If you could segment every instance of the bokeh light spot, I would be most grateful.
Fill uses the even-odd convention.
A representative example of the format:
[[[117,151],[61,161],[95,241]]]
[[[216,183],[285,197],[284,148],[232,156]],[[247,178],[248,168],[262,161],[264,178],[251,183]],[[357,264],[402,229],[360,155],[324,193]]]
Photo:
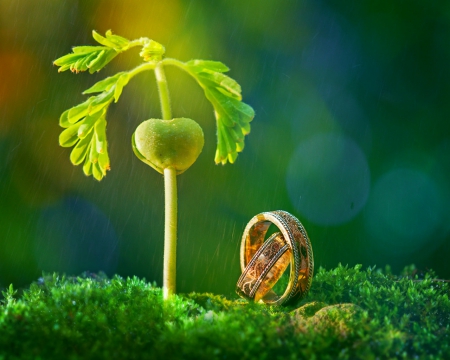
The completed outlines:
[[[289,163],[286,182],[291,202],[300,213],[314,223],[321,225],[336,225],[344,223],[356,216],[366,203],[370,188],[370,172],[365,155],[354,141],[344,135],[334,134],[320,134],[306,140],[298,145]]]
[[[367,229],[374,241],[372,245],[387,253],[408,255],[421,249],[430,240],[433,233],[441,223],[443,209],[438,188],[436,184],[427,174],[413,169],[399,168],[384,174],[375,184],[367,208],[366,225]]]

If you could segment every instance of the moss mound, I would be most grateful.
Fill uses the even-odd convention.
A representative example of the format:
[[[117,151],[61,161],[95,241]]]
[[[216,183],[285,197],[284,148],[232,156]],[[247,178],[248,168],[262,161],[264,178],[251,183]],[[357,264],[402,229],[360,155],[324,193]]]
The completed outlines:
[[[450,318],[449,283],[435,279],[433,273],[395,277],[387,271],[363,270],[358,266],[351,268],[340,266],[330,272],[320,268],[314,279],[310,295],[295,307],[281,308],[247,303],[210,294],[194,294],[174,296],[170,301],[163,302],[161,289],[138,278],[124,279],[118,276],[110,279],[100,275],[85,274],[79,277],[44,276],[18,296],[12,287],[3,292],[4,298],[0,306],[0,359],[226,359],[267,359],[288,358],[323,359],[428,358],[441,359],[450,358],[449,332]]]

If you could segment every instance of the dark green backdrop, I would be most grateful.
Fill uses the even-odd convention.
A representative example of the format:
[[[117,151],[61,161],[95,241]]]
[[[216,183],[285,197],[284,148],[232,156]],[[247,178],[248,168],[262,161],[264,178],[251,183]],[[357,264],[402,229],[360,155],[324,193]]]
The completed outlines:
[[[178,290],[184,292],[194,290],[230,294],[239,275],[239,239],[248,220],[259,212],[278,209],[290,211],[303,222],[312,240],[316,266],[334,267],[338,264],[391,265],[395,272],[410,262],[421,268],[434,268],[440,276],[450,278],[450,205],[450,136],[448,123],[450,108],[450,3],[446,1],[310,1],[210,0],[122,1],[1,0],[0,9],[0,288],[12,282],[18,287],[38,278],[43,271],[58,271],[76,275],[85,270],[141,276],[161,284],[163,244],[163,177],[134,157],[130,144],[131,134],[141,121],[161,115],[152,73],[133,79],[108,114],[108,135],[112,169],[101,183],[84,176],[81,169],[69,163],[69,150],[58,147],[58,116],[66,109],[83,101],[82,91],[101,78],[139,63],[138,50],[122,55],[97,75],[58,73],[51,61],[69,52],[73,45],[92,44],[91,29],[104,33],[108,29],[130,39],[146,35],[165,45],[167,56],[187,60],[194,58],[220,60],[231,68],[230,75],[242,84],[244,100],[257,111],[245,149],[234,165],[214,166],[215,127],[212,109],[195,82],[175,69],[167,69],[175,117],[191,117],[199,122],[205,131],[205,149],[194,166],[179,178]]]

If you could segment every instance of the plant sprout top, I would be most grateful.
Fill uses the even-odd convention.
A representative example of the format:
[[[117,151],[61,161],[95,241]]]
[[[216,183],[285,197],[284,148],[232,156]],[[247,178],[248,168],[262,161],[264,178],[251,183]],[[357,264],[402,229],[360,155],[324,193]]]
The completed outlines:
[[[194,60],[184,62],[169,58],[163,58],[166,49],[157,42],[147,38],[142,38],[132,41],[107,31],[105,38],[93,30],[93,37],[102,46],[81,46],[73,47],[73,52],[54,61],[55,65],[59,66],[59,72],[69,70],[76,73],[87,70],[91,73],[98,72],[120,53],[137,46],[142,46],[140,55],[145,62],[130,71],[123,71],[98,82],[82,94],[98,94],[90,97],[84,102],[65,111],[60,118],[60,126],[64,128],[59,138],[60,145],[64,147],[74,147],[70,156],[71,162],[75,165],[83,164],[83,170],[86,175],[92,175],[95,179],[100,180],[106,175],[106,171],[110,169],[110,162],[107,149],[106,128],[106,114],[110,103],[118,101],[124,88],[132,77],[143,71],[154,69],[158,66],[171,65],[179,67],[193,77],[203,89],[206,97],[211,103],[214,109],[217,127],[217,147],[215,157],[215,162],[224,164],[228,162],[233,163],[244,147],[244,138],[250,131],[250,123],[254,116],[254,110],[248,105],[242,102],[241,87],[236,81],[224,74],[230,69],[222,63],[216,61]]]

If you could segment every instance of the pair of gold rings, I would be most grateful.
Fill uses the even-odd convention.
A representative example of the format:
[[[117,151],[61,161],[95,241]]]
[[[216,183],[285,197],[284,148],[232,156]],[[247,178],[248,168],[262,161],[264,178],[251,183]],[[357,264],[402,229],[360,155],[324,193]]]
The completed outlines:
[[[305,229],[298,219],[286,211],[278,211],[264,212],[252,218],[246,227],[241,241],[240,260],[242,274],[237,283],[236,292],[242,297],[250,300],[259,301],[272,305],[283,305],[296,302],[306,295],[311,285],[314,265],[312,247]],[[284,291],[278,294],[272,289],[286,270],[290,265],[289,281]],[[266,235],[272,223],[280,231],[274,233],[265,240]]]

